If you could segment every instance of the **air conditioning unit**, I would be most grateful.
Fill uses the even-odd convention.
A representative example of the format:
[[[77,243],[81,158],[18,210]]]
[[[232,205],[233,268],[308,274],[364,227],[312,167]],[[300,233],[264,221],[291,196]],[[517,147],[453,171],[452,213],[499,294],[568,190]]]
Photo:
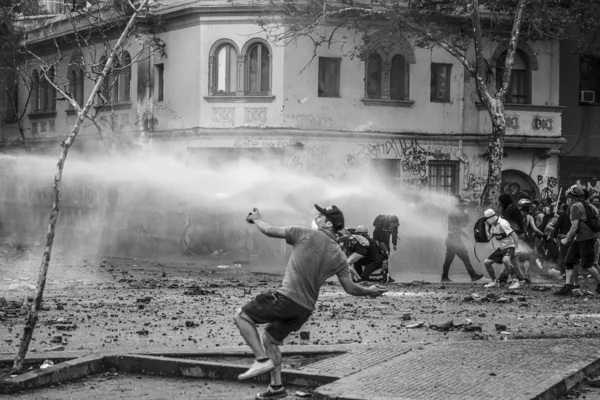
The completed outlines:
[[[580,90],[580,102],[583,103],[594,103],[595,101],[595,91],[582,90],[581,92]]]

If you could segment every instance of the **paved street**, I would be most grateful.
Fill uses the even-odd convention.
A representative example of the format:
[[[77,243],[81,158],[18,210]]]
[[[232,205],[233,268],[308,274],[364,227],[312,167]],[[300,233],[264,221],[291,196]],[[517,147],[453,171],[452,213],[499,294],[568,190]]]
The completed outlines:
[[[153,261],[135,260],[118,261],[57,259],[50,269],[43,308],[31,348],[34,352],[62,345],[66,351],[101,351],[108,348],[120,351],[134,351],[177,348],[187,352],[216,346],[244,346],[231,317],[233,310],[261,292],[276,289],[281,279],[279,275],[246,272],[243,268],[228,270],[176,263],[160,265]],[[325,345],[338,344],[398,344],[417,341],[440,342],[478,339],[501,340],[500,331],[509,332],[508,338],[575,338],[598,337],[597,322],[599,318],[596,294],[563,298],[550,295],[552,291],[536,291],[530,287],[511,293],[504,289],[484,289],[480,284],[420,284],[416,282],[411,286],[392,283],[386,296],[378,299],[356,298],[345,294],[334,279],[322,289],[317,309],[303,329],[311,332],[307,344]],[[33,292],[26,285],[35,285],[37,260],[32,257],[28,259],[5,259],[2,265],[2,279],[0,287],[11,307],[0,328],[0,353],[14,352],[17,347],[23,319],[17,317],[23,300]],[[457,326],[447,330],[436,330],[433,325],[450,322]],[[285,344],[301,344],[298,336],[293,334]],[[594,284],[584,280],[583,289],[594,290]],[[482,329],[465,331],[462,324],[469,324]],[[421,321],[423,326],[417,328],[408,327]],[[505,329],[496,330],[497,325],[506,325]],[[15,264],[22,267],[10,270]]]

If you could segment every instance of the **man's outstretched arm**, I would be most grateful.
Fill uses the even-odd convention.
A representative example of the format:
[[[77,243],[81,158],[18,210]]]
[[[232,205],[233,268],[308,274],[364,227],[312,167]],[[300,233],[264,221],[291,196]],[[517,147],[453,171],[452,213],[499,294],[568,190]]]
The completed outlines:
[[[258,209],[254,208],[252,212],[247,216],[246,220],[247,222],[255,224],[260,231],[267,236],[277,238],[285,238],[285,228],[281,227],[276,227],[269,223],[263,220],[261,215]]]

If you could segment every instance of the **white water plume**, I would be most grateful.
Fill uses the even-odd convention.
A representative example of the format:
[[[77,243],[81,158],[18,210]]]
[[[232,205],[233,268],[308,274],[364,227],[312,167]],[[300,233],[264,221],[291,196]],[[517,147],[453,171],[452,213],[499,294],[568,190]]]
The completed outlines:
[[[158,222],[161,213],[188,213],[192,209],[200,209],[228,216],[233,229],[247,229],[244,218],[253,207],[259,208],[264,219],[276,225],[300,224],[306,226],[316,214],[314,203],[324,206],[335,204],[344,212],[347,228],[362,224],[373,230],[372,221],[379,214],[394,214],[399,217],[400,255],[407,266],[436,266],[443,261],[444,241],[446,234],[446,211],[454,203],[450,196],[425,191],[397,190],[367,168],[342,180],[321,177],[289,170],[279,160],[265,159],[259,162],[241,159],[215,166],[187,154],[175,156],[145,149],[141,152],[103,157],[72,154],[65,164],[62,196],[66,205],[75,203],[79,207],[86,207],[86,195],[72,196],[84,185],[93,204],[89,204],[89,211],[97,214],[91,225],[104,223],[110,187],[118,187],[118,208],[120,212],[121,231],[133,228],[134,224],[129,221],[124,225],[123,219],[145,207],[156,213]],[[51,206],[53,177],[56,169],[56,158],[44,156],[4,156],[0,157],[2,186],[20,193],[18,197],[21,209],[43,206],[47,212]],[[46,211],[46,219],[40,223],[40,237],[44,235],[48,215]],[[11,194],[4,190],[0,200],[0,208]],[[183,216],[177,229],[183,231],[185,224]],[[57,231],[61,236],[60,225]]]

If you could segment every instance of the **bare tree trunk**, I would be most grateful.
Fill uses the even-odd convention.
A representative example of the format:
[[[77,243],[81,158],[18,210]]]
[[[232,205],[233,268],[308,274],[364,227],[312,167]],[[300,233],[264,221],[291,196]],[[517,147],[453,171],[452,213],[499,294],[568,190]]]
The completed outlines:
[[[481,201],[482,206],[497,206],[498,200],[501,190],[501,180],[503,153],[506,124],[504,112],[504,106],[501,100],[495,99],[490,102],[489,113],[491,118],[492,128],[488,148],[488,153],[489,157],[488,164],[488,174],[487,183],[483,191]]]
[[[108,58],[107,62],[92,91],[83,109],[79,108],[78,104],[73,101],[79,111],[77,120],[70,134],[62,144],[63,149],[59,158],[54,179],[53,208],[50,215],[46,237],[46,241],[38,278],[34,301],[28,313],[28,317],[22,335],[18,352],[14,361],[11,373],[16,374],[22,371],[25,358],[38,318],[44,290],[55,234],[55,230],[60,208],[60,194],[63,169],[69,151],[79,132],[82,123],[92,106],[95,98],[106,76],[113,64],[116,55],[126,43],[133,28],[140,11],[146,7],[150,0],[144,0],[137,9],[135,9],[129,21]]]
[[[26,151],[28,151],[29,150],[25,135],[25,133],[22,122],[22,119],[19,119],[17,123],[18,128],[20,136]]]

